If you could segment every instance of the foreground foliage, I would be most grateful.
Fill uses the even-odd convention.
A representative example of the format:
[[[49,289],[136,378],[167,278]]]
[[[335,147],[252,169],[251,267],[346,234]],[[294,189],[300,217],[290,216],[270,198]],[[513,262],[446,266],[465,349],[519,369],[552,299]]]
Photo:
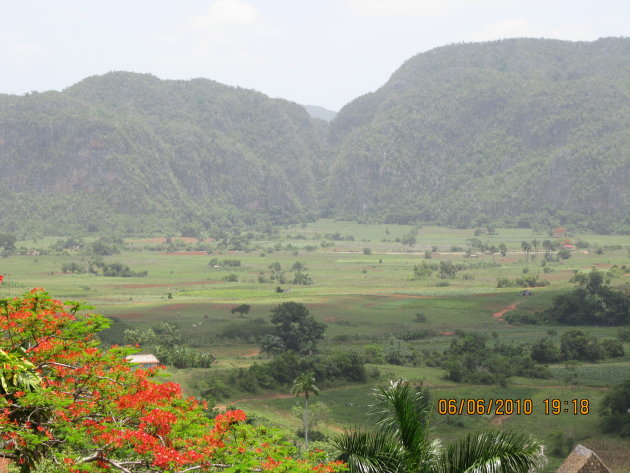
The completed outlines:
[[[375,401],[372,412],[380,418],[374,431],[350,431],[335,439],[335,445],[342,452],[340,458],[348,463],[351,472],[371,473],[394,472],[424,472],[439,473],[462,472],[530,473],[541,469],[545,460],[541,444],[527,435],[504,431],[496,431],[468,435],[459,441],[443,448],[438,440],[430,440],[429,435],[430,403],[426,393],[405,381],[399,380],[384,388],[378,388],[375,392]]]
[[[101,351],[95,334],[109,323],[99,315],[79,315],[80,304],[68,306],[50,298],[46,292],[35,288],[22,298],[0,300],[0,360],[0,456],[16,461],[24,472],[32,471],[44,464],[53,471],[86,472],[103,472],[113,469],[127,473],[168,471],[213,470],[218,468],[224,471],[338,471],[344,468],[341,462],[321,464],[321,454],[315,453],[303,459],[294,458],[296,451],[279,432],[264,427],[247,424],[245,413],[239,410],[228,411],[212,419],[207,417],[204,405],[191,398],[184,398],[179,385],[169,382],[159,383],[154,380],[158,370],[133,370],[124,359],[131,349],[116,347]]]
[[[613,388],[605,397],[603,401],[603,408],[601,413],[602,419],[601,427],[604,432],[609,433],[617,434],[623,437],[630,437],[630,414],[629,410],[630,402],[630,378],[626,378],[625,380]]]

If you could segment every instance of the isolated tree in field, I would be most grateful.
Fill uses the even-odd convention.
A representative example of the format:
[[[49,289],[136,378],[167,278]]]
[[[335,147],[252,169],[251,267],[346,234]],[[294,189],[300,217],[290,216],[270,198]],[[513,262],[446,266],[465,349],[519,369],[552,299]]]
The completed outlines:
[[[306,264],[298,261],[297,261],[292,265],[291,270],[291,271],[296,272],[303,272],[307,270]]]
[[[412,234],[408,234],[403,237],[401,241],[404,245],[409,246],[409,248],[412,248],[417,242],[416,236]]]
[[[542,241],[542,246],[545,251],[547,255],[548,254],[552,251],[553,247],[554,246],[552,241],[547,239]]]
[[[231,311],[232,314],[237,313],[239,313],[242,319],[244,315],[249,313],[251,308],[251,305],[247,304],[242,304],[240,305],[232,308]]]
[[[501,243],[498,248],[502,256],[505,257],[507,253],[507,247],[505,243]]]
[[[315,383],[315,378],[313,372],[306,372],[299,375],[294,381],[291,389],[291,393],[298,397],[303,394],[305,398],[305,403],[303,423],[304,427],[305,445],[306,449],[308,449],[308,438],[309,412],[308,408],[309,396],[311,393],[319,396],[319,390]]]
[[[304,304],[293,302],[285,302],[272,309],[271,323],[275,325],[273,334],[280,338],[287,350],[292,350],[299,353],[306,354],[310,354],[315,350],[316,344],[319,340],[323,339],[326,326],[322,323],[316,321]]]
[[[429,437],[429,424],[431,409],[427,393],[403,380],[391,381],[389,386],[375,389],[376,404],[372,406],[372,413],[379,417],[374,431],[363,431],[351,430],[334,439],[333,443],[340,453],[339,458],[347,462],[351,473],[413,472],[434,473],[489,472],[500,473],[531,473],[540,471],[544,463],[543,446],[528,435],[502,431],[492,431],[468,435],[462,439],[443,448],[438,441],[432,441]]]

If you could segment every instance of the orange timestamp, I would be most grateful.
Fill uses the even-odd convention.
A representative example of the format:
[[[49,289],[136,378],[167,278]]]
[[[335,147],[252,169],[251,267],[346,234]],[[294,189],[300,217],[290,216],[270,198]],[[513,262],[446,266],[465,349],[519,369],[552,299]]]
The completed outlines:
[[[534,401],[528,398],[522,399],[497,398],[483,399],[453,399],[455,398],[445,399],[443,398],[438,400],[438,414],[443,415],[530,415],[534,414]],[[588,399],[572,399],[568,400],[554,399],[543,399],[542,406],[544,415],[559,415],[563,413],[577,415],[588,415],[590,404]]]

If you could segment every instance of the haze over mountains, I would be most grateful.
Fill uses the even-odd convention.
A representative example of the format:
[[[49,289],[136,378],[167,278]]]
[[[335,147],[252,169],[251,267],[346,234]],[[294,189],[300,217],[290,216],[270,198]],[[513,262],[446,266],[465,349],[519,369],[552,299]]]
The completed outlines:
[[[26,232],[33,221],[44,231],[65,228],[99,230],[110,228],[133,233],[172,231],[185,226],[207,229],[230,224],[236,214],[245,219],[269,215],[275,222],[321,215],[403,222],[435,222],[457,226],[479,225],[493,222],[526,225],[536,223],[587,225],[603,231],[629,229],[630,179],[630,39],[604,39],[589,43],[520,39],[477,44],[451,45],[417,55],[403,64],[383,87],[346,105],[330,123],[312,118],[302,106],[245,89],[230,87],[209,80],[163,81],[151,75],[117,72],[88,78],[61,92],[36,93],[23,96],[0,95],[0,189],[4,198],[0,218],[1,231]]]

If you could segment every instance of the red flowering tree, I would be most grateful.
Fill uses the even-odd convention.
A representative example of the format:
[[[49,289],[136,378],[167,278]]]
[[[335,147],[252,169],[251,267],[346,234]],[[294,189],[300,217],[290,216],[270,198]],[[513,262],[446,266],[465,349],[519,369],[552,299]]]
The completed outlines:
[[[245,413],[239,410],[227,411],[213,419],[207,418],[205,406],[191,398],[184,398],[179,385],[169,382],[159,383],[153,380],[158,370],[133,369],[123,358],[134,350],[127,347],[113,347],[108,350],[100,350],[96,333],[108,325],[108,320],[99,315],[79,315],[79,304],[68,305],[52,299],[42,289],[34,289],[21,298],[0,300],[0,456],[13,460],[27,473],[43,463],[56,471],[81,472],[101,472],[117,470],[127,473],[145,472],[230,471],[261,471],[266,470],[300,472],[312,471],[333,472],[345,469],[341,462],[323,463],[316,453],[298,460],[295,449],[276,430],[245,424]]]

